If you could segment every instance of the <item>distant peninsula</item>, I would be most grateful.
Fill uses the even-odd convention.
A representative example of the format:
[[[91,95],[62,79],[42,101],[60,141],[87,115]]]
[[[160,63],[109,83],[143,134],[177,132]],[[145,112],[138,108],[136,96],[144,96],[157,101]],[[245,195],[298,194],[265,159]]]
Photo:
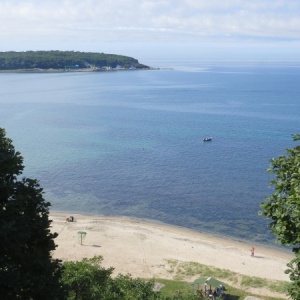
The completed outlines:
[[[0,52],[0,72],[54,72],[77,71],[98,71],[121,70],[147,70],[152,68],[143,64],[140,64],[138,60],[131,57],[121,55],[89,52],[65,51],[51,50],[53,51],[30,51],[18,52],[12,51],[4,52]]]

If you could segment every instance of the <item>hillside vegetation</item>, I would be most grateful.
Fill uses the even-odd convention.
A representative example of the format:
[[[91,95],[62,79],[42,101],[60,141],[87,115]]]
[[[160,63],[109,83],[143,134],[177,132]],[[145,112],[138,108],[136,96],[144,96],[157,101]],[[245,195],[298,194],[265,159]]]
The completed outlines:
[[[57,69],[61,70],[74,69],[94,69],[94,70],[123,68],[124,69],[149,69],[149,67],[138,62],[138,60],[131,57],[113,54],[97,53],[86,52],[64,51],[34,51],[18,52],[10,51],[8,52],[0,52],[0,70],[15,70],[38,69]]]

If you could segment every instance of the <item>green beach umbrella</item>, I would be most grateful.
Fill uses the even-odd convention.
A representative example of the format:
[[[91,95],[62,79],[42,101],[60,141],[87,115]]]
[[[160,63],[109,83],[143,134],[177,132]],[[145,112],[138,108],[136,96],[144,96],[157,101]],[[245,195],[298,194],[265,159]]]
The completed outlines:
[[[198,285],[198,289],[197,287],[198,291],[200,286],[201,285],[203,284],[204,285],[207,279],[205,278],[198,278],[194,280],[193,283],[194,284]]]
[[[220,288],[222,285],[224,288],[224,283],[214,278],[210,277],[208,279],[207,277],[206,283],[211,286],[218,288]]]
[[[209,285],[211,289],[211,287],[226,289],[225,288],[224,283],[214,278],[210,277],[206,278],[198,278],[193,281],[193,285],[194,284],[198,285],[198,291],[200,286],[200,285],[204,285],[205,291],[206,294],[207,287],[206,289],[207,285]]]
[[[193,282],[193,283],[201,285],[199,284],[205,284],[205,283],[207,279],[205,278],[197,278],[199,279],[195,279]]]

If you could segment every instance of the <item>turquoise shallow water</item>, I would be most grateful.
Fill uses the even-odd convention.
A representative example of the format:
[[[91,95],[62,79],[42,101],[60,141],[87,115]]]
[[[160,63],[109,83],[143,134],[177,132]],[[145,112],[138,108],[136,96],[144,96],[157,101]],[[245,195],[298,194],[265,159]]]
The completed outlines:
[[[266,173],[270,158],[283,154],[285,148],[294,146],[290,134],[299,132],[300,124],[300,68],[282,66],[246,67],[213,66],[197,67],[176,70],[109,72],[95,73],[21,74],[0,74],[0,126],[6,128],[7,134],[24,157],[25,175],[32,178],[38,178],[45,192],[45,198],[51,202],[53,209],[96,214],[123,215],[146,218],[195,229],[233,236],[240,239],[249,239],[257,242],[268,243],[274,239],[268,233],[266,220],[258,215],[259,203],[273,191],[267,186],[271,178]],[[212,142],[204,143],[201,139],[207,135],[214,137]]]

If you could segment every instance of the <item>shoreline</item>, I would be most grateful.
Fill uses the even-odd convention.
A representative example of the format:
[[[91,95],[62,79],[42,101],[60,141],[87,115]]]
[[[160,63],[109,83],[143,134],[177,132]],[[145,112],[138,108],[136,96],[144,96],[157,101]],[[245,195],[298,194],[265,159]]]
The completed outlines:
[[[7,74],[8,73],[18,74],[21,73],[27,74],[31,74],[58,73],[83,73],[88,72],[86,73],[99,72],[103,72],[124,71],[141,71],[156,70],[160,70],[160,68],[156,68],[150,67],[149,68],[145,68],[129,69],[130,68],[118,69],[113,68],[111,69],[93,69],[89,68],[83,69],[24,69],[4,70],[0,70],[0,74],[3,73]]]
[[[103,256],[103,267],[114,267],[116,274],[131,274],[135,277],[148,278],[161,278],[172,279],[173,275],[168,268],[168,261],[173,260],[181,262],[197,262],[201,264],[222,269],[226,269],[242,275],[252,276],[274,280],[283,280],[288,281],[288,275],[284,273],[287,264],[293,257],[292,253],[279,249],[232,239],[159,222],[121,216],[107,216],[50,211],[49,218],[52,222],[50,230],[59,234],[55,241],[58,246],[52,256],[64,260],[80,260],[85,257],[90,258],[96,255]],[[79,241],[78,231],[87,232],[82,246]],[[74,215],[74,222],[66,222],[66,218]],[[250,248],[255,246],[255,256],[251,257]]]
[[[251,245],[268,249],[277,250],[281,252],[289,254],[293,250],[275,243],[266,243],[243,239],[238,237],[233,236],[229,234],[223,234],[211,231],[201,230],[202,229],[197,229],[186,227],[179,225],[167,223],[159,220],[143,218],[141,217],[128,216],[124,215],[111,215],[103,214],[88,212],[66,211],[62,210],[50,210],[49,215],[54,214],[64,215],[68,216],[75,215],[80,215],[92,218],[117,219],[131,220],[139,222],[143,222],[147,224],[152,224],[160,226],[166,226],[172,228],[184,230],[197,234],[202,234],[206,236],[224,239],[239,243],[243,243]]]

